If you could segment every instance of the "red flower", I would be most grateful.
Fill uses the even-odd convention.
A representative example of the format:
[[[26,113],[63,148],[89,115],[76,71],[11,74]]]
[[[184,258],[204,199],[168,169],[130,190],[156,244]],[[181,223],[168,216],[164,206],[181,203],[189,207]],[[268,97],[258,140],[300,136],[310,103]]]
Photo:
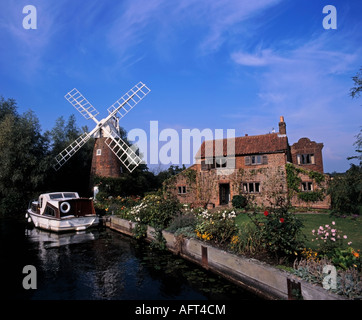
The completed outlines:
[[[264,211],[264,215],[267,216],[269,215],[268,211]]]
[[[280,222],[283,223],[284,223],[284,218],[280,218]]]

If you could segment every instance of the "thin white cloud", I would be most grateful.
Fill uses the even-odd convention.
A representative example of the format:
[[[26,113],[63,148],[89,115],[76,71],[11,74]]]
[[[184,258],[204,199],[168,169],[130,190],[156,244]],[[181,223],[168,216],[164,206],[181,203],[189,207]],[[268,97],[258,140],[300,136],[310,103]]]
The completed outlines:
[[[235,52],[231,54],[231,57],[233,61],[240,65],[251,66],[264,66],[273,64],[278,63],[283,63],[287,61],[287,59],[280,56],[274,53],[273,50],[269,49],[263,49],[255,54],[251,54],[243,52]]]
[[[128,49],[133,48],[138,44],[145,42],[153,46],[156,45],[149,39],[156,41],[163,41],[162,45],[166,46],[171,43],[179,43],[183,41],[183,35],[193,36],[192,28],[199,35],[198,50],[202,53],[208,53],[217,50],[233,32],[237,32],[236,26],[245,21],[259,14],[261,14],[267,9],[281,2],[283,0],[258,0],[254,1],[244,0],[228,0],[220,1],[198,0],[181,0],[176,2],[172,2],[165,0],[133,0],[122,4],[116,9],[123,13],[112,23],[108,37],[109,43],[114,49],[119,50],[119,54],[124,54]],[[176,42],[175,37],[179,39]]]

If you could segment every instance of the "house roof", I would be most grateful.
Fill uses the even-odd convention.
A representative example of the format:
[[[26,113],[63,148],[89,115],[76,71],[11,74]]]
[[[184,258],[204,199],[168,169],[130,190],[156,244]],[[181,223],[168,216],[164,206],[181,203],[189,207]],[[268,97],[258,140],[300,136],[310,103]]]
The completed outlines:
[[[233,138],[204,141],[201,146],[196,155],[196,158],[202,158],[214,156],[237,156],[241,155],[258,154],[275,153],[286,152],[288,148],[288,140],[286,135],[281,135],[278,133],[269,133],[269,134],[250,136],[237,137]],[[206,152],[204,151],[206,146]]]

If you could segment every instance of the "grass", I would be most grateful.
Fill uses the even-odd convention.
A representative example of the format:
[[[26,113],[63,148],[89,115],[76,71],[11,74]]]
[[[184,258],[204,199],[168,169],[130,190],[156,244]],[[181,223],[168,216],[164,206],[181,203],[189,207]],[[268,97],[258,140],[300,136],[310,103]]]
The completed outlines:
[[[348,235],[347,236],[346,242],[352,241],[351,247],[352,247],[356,250],[362,250],[362,217],[352,218],[354,217],[346,217],[344,218],[321,214],[298,214],[304,225],[303,231],[307,238],[306,246],[313,249],[316,249],[316,243],[311,241],[313,237],[311,232],[313,229],[317,230],[320,226],[331,225],[332,221],[336,222],[335,223],[334,228],[341,230],[342,234]]]
[[[352,242],[351,246],[356,250],[362,251],[362,217],[360,216],[356,218],[352,217],[347,217],[345,218],[332,216],[328,214],[298,214],[298,216],[302,221],[304,225],[303,232],[306,236],[306,240],[305,244],[307,248],[316,249],[316,243],[312,241],[312,231],[313,229],[317,230],[321,225],[324,226],[327,224],[331,225],[332,221],[335,221],[335,228],[342,231],[342,233],[347,235],[347,240]],[[242,213],[236,217],[236,224],[242,228],[243,224],[250,223],[250,220],[246,214]]]

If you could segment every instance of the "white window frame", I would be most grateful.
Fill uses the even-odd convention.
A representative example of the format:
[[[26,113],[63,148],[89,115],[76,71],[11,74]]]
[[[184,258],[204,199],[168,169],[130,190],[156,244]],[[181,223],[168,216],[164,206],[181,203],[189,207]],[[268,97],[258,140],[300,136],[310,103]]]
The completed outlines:
[[[245,193],[260,193],[261,191],[261,183],[257,181],[252,181],[254,182],[243,182],[242,185],[242,192]]]

